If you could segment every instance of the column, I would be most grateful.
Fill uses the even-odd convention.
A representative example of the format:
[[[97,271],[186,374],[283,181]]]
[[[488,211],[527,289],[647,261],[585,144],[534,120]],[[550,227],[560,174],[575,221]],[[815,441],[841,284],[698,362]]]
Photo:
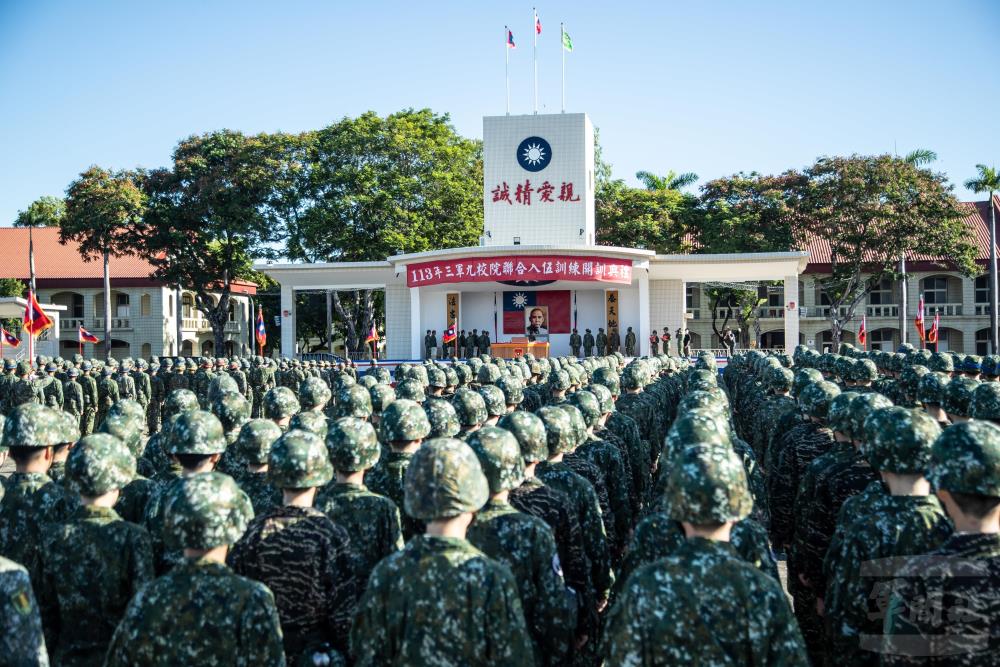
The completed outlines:
[[[296,327],[294,290],[292,286],[283,284],[281,286],[281,352],[283,356],[294,357],[296,353]]]
[[[638,291],[638,305],[637,352],[640,356],[650,354],[649,340],[650,330],[650,309],[649,280],[647,275],[643,275],[637,279]]]
[[[416,286],[408,289],[410,298],[410,333],[411,337],[410,354],[411,359],[422,359],[424,354],[423,345],[423,332],[421,329],[421,317],[420,290]]]
[[[785,313],[784,317],[785,351],[791,353],[799,343],[799,326],[798,279],[797,275],[784,277],[784,291]],[[787,306],[794,301],[795,307],[790,310]]]

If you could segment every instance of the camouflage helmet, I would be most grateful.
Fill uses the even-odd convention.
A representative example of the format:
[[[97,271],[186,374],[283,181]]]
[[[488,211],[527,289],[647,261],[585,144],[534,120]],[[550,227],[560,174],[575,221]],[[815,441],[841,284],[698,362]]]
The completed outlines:
[[[310,410],[297,413],[289,422],[289,430],[302,430],[313,434],[321,439],[325,439],[328,431],[328,424],[326,416],[321,412]]]
[[[66,478],[71,489],[82,496],[96,497],[124,487],[134,479],[136,474],[136,460],[125,444],[113,436],[101,432],[83,437],[70,452],[66,462]]]
[[[326,438],[326,445],[329,457],[335,471],[342,473],[350,473],[359,472],[373,467],[380,459],[381,449],[373,426],[367,421],[352,417],[345,417],[333,421],[329,426]]]
[[[801,368],[795,372],[791,392],[793,397],[798,398],[801,392],[807,385],[823,381],[823,377],[822,372],[814,368]]]
[[[281,429],[272,421],[265,419],[255,419],[245,423],[242,427],[235,443],[238,452],[251,464],[260,465],[267,463],[272,444],[282,435]]]
[[[911,365],[905,367],[900,371],[899,384],[907,395],[913,397],[917,396],[919,383],[923,376],[930,372],[925,366],[919,365]]]
[[[413,401],[405,399],[398,399],[392,403],[383,411],[379,426],[380,440],[385,443],[422,440],[430,434],[430,424],[421,405]]]
[[[728,410],[729,404],[726,394],[720,389],[716,387],[708,390],[695,390],[683,395],[677,405],[677,413],[681,414],[684,412],[695,409],[715,409],[723,411]]]
[[[360,385],[355,385],[341,389],[338,395],[335,413],[337,417],[344,417],[349,416],[364,419],[369,418],[373,411],[370,392]]]
[[[687,447],[693,445],[719,445],[731,448],[732,441],[728,425],[722,413],[716,410],[708,409],[694,409],[678,416],[674,421],[664,441],[664,456],[667,461],[672,461],[675,455]]]
[[[866,382],[875,381],[878,377],[878,370],[875,364],[869,359],[860,359],[851,368],[849,372],[848,379],[855,382]]]
[[[231,477],[222,473],[208,472],[182,478],[170,485],[165,502],[163,534],[168,547],[173,548],[210,549],[220,546],[233,544],[242,536],[254,514],[250,500]]]
[[[800,406],[808,416],[822,420],[826,419],[830,402],[840,393],[839,387],[831,382],[821,381],[806,386],[799,394],[798,401]]]
[[[486,426],[472,434],[467,443],[475,453],[488,482],[490,492],[494,494],[517,488],[524,479],[524,464],[517,439],[507,430],[491,426]]]
[[[524,411],[516,411],[501,418],[497,426],[508,431],[517,439],[522,457],[527,464],[548,460],[548,449],[546,431],[544,422],[535,414]]]
[[[378,384],[370,389],[369,392],[373,414],[381,414],[387,406],[396,399],[395,391],[390,384]]]
[[[557,407],[565,412],[570,419],[570,423],[573,440],[573,448],[578,447],[586,441],[587,437],[587,426],[581,412],[576,406],[571,403],[563,403],[557,406]]]
[[[576,392],[571,396],[570,401],[579,411],[587,427],[590,428],[596,426],[603,414],[600,403],[596,395],[589,390],[582,390]]]
[[[422,403],[426,398],[424,390],[424,385],[417,379],[413,378],[409,378],[398,383],[395,389],[397,398]]]
[[[717,362],[715,356],[705,351],[700,351],[695,360],[694,359],[693,367],[698,370],[705,370],[715,373],[717,370]]]
[[[749,516],[753,505],[744,468],[740,459],[731,448],[712,444],[687,446],[677,452],[672,462],[667,483],[667,494],[670,518],[696,525],[708,525],[741,520]]]
[[[454,408],[450,401],[437,397],[431,397],[424,404],[424,409],[431,427],[429,438],[452,437],[460,431],[460,424]]]
[[[569,375],[565,370],[551,370],[548,376],[548,382],[551,389],[562,391],[567,390],[571,387]]]
[[[851,411],[851,402],[860,395],[857,391],[844,391],[839,394],[830,402],[827,413],[827,423],[830,429],[834,431],[839,432],[850,438],[852,434]]]
[[[125,414],[109,415],[103,421],[97,432],[104,433],[115,437],[124,443],[136,458],[140,457],[144,450],[142,435],[142,428],[144,424]]]
[[[273,443],[268,460],[268,476],[274,487],[282,489],[303,489],[324,486],[333,478],[333,471],[323,439],[311,432],[300,430],[289,430]]]
[[[375,376],[371,374],[367,374],[358,379],[358,385],[363,386],[366,390],[370,390],[373,387],[378,385],[379,383]]]
[[[80,438],[81,434],[79,424],[79,418],[67,412],[59,411],[62,430],[60,444],[73,443],[77,442]]]
[[[938,405],[942,404],[945,390],[951,379],[943,372],[928,372],[920,378],[917,388],[916,397],[919,402],[925,405]]]
[[[504,393],[500,388],[491,384],[486,385],[482,385],[477,392],[482,396],[486,409],[488,417],[500,417],[507,413],[506,401]]]
[[[263,396],[263,406],[265,410],[265,414],[272,419],[280,419],[289,418],[300,410],[300,404],[292,391],[288,387],[279,386],[271,389]]]
[[[144,425],[146,420],[146,410],[137,401],[130,399],[120,399],[113,404],[107,411],[107,416],[112,416],[123,415],[139,423]]]
[[[554,406],[547,406],[539,409],[536,413],[542,421],[545,427],[549,457],[572,451],[576,444],[576,436],[569,415],[564,411]]]
[[[164,419],[182,412],[186,412],[199,409],[199,402],[195,393],[187,389],[176,389],[169,393],[164,403]]]
[[[189,412],[181,413],[173,423],[166,444],[167,452],[171,454],[193,454],[204,455],[219,454],[225,451],[227,444],[222,425],[218,418],[206,411],[197,410]]]
[[[446,381],[446,387],[455,387],[459,385],[459,377],[456,368],[453,366],[447,366],[444,370]]]
[[[63,429],[61,419],[58,411],[36,403],[26,403],[16,407],[6,419],[3,429],[3,444],[9,448],[38,448],[54,446],[62,443]]]
[[[627,390],[632,389],[643,388],[649,381],[649,372],[645,365],[640,362],[633,362],[623,370],[621,378],[621,387]]]
[[[705,370],[693,370],[688,373],[686,380],[686,386],[689,391],[705,390],[714,388],[718,386],[718,377],[717,373]]]
[[[302,410],[322,409],[328,403],[332,396],[332,392],[325,382],[319,378],[313,377],[308,377],[300,383],[298,393],[300,405]]]
[[[213,405],[220,395],[225,392],[230,392],[239,393],[239,387],[234,378],[226,373],[221,373],[214,376],[210,381],[207,393],[207,398],[209,405]]]
[[[489,486],[475,453],[467,444],[459,440],[448,438],[439,438],[426,441],[412,458],[405,476],[404,487],[404,508],[407,515],[424,521],[451,518],[467,512],[477,512],[489,499]]]
[[[853,441],[867,442],[865,427],[865,421],[874,411],[884,408],[893,407],[892,401],[883,395],[875,392],[866,392],[859,395],[850,404],[850,419],[851,429],[849,434]]]
[[[588,391],[592,393],[598,400],[602,415],[615,411],[616,408],[613,396],[608,388],[602,385],[593,384],[588,387]]]
[[[615,396],[620,395],[621,386],[620,379],[616,372],[609,368],[599,368],[593,374],[592,379],[592,383],[604,386]]]
[[[877,428],[873,428],[873,437],[867,440],[865,456],[869,463],[878,471],[900,474],[925,474],[930,460],[932,446],[941,433],[941,426],[923,410],[898,407],[890,407],[877,410],[869,416],[869,420],[877,416],[878,422]]]
[[[27,362],[23,361],[18,361],[16,367],[15,375],[22,376],[27,375],[31,373],[31,367]]]
[[[443,370],[435,366],[432,366],[427,369],[428,382],[430,387],[437,388],[445,388],[447,385],[447,378]]]
[[[510,376],[504,377],[497,381],[496,386],[503,392],[505,405],[519,405],[523,402],[524,396],[524,385],[522,379],[511,374]]]
[[[458,390],[452,398],[452,404],[455,409],[460,425],[467,427],[473,427],[484,423],[489,416],[487,410],[485,402],[481,394],[474,390],[464,388]]]
[[[927,477],[935,490],[946,490],[950,492],[996,497],[1000,495],[1000,427],[985,421],[973,420],[953,425],[945,429],[933,445]]]
[[[942,352],[933,352],[927,364],[929,370],[937,372],[950,373],[955,370],[953,358],[949,354]]]
[[[422,388],[429,386],[429,380],[426,366],[421,365],[415,365],[410,368],[409,377],[419,382]]]
[[[960,368],[961,372],[977,374],[981,372],[983,360],[981,356],[975,355],[968,355],[963,360]]]
[[[1000,419],[1000,383],[994,382],[983,382],[978,385],[973,392],[969,406],[969,417],[976,419],[981,419],[995,421]]]
[[[775,367],[768,369],[764,385],[769,392],[776,393],[786,393],[791,390],[794,379],[794,375],[792,371],[783,367]]]
[[[989,355],[984,357],[983,358],[981,364],[981,375],[992,378],[1000,375],[1000,356],[996,355]]]
[[[212,411],[219,419],[225,432],[229,433],[240,428],[250,418],[251,406],[242,394],[230,391],[224,391],[215,398]]]
[[[951,379],[945,387],[941,405],[947,414],[965,417],[969,417],[971,399],[976,387],[980,384],[977,380],[964,376],[959,376]]]

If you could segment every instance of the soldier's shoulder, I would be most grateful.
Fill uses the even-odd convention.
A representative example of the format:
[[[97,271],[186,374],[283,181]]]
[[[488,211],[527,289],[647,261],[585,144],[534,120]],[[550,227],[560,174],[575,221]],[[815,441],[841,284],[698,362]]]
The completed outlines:
[[[28,581],[28,573],[25,567],[14,561],[0,555],[0,580],[7,586],[11,582],[19,581],[20,577],[24,576],[24,581]]]

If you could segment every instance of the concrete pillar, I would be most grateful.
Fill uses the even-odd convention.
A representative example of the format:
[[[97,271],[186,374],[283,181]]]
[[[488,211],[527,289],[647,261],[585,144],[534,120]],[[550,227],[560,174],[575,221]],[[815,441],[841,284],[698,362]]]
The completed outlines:
[[[638,345],[637,352],[640,356],[650,354],[649,338],[650,332],[650,305],[649,280],[647,275],[643,275],[637,279],[638,291],[638,322],[637,341]],[[649,273],[642,271],[643,274]]]
[[[799,339],[799,309],[798,296],[799,290],[798,286],[799,282],[797,275],[784,277],[784,291],[785,311],[784,318],[785,348],[786,352],[791,352],[798,345]],[[790,310],[787,306],[794,301],[795,307]]]
[[[294,291],[292,287],[284,284],[281,287],[281,352],[283,356],[294,357],[296,353],[296,335],[295,304]]]
[[[421,319],[420,292],[419,288],[414,287],[409,289],[410,303],[410,333],[411,337],[410,356],[411,359],[422,359],[424,354],[423,345],[423,335]]]

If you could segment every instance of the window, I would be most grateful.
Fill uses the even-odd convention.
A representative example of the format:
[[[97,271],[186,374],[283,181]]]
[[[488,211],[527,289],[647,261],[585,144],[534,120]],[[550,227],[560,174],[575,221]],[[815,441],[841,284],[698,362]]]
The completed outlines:
[[[228,318],[229,322],[236,322],[236,303],[231,300],[228,307]]]
[[[873,290],[869,293],[869,305],[891,305],[895,303],[892,287],[892,281],[888,279],[884,279],[874,286]]]
[[[987,275],[976,277],[975,282],[975,303],[980,304],[989,304],[990,300],[990,291],[989,276]]]
[[[84,310],[84,295],[74,293],[72,296],[71,311],[71,317],[75,319],[82,319],[85,317]]]
[[[175,306],[174,298],[174,294],[168,294],[168,306],[169,310],[168,313],[169,317],[174,317],[174,304]]]
[[[988,328],[979,330],[975,333],[975,340],[976,354],[982,356],[989,355],[990,339],[990,333]]]
[[[130,316],[130,302],[129,295],[124,293],[117,293],[115,296],[115,316],[119,318],[126,318]]]
[[[141,356],[146,359],[149,359],[151,356],[151,343],[143,343],[141,349]]]
[[[895,329],[884,328],[875,330],[871,332],[870,341],[870,345],[873,350],[892,351],[894,347],[894,337]]]
[[[819,305],[824,306],[829,306],[831,303],[829,296],[825,289],[820,288],[818,295],[818,299]]]
[[[696,307],[696,287],[689,284],[686,288],[686,309],[692,309]]]
[[[183,318],[189,319],[193,317],[193,310],[194,304],[193,297],[189,294],[184,293],[182,297],[182,308]]]
[[[943,304],[947,302],[947,278],[943,276],[935,276],[924,279],[923,283],[924,287],[924,296],[925,304],[929,305],[934,304]]]
[[[140,301],[141,316],[146,317],[151,316],[151,296],[148,294],[142,294]]]

